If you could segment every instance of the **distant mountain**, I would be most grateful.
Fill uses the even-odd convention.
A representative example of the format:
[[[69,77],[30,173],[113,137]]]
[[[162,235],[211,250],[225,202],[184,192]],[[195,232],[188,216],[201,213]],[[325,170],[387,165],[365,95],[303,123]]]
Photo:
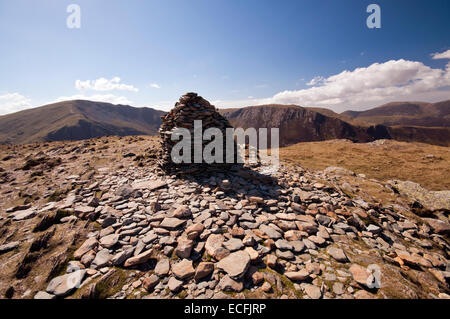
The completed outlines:
[[[0,143],[26,143],[38,141],[71,140],[78,140],[111,135],[156,135],[161,123],[160,117],[165,113],[149,108],[138,108],[125,105],[120,105],[82,100],[72,100],[43,106],[6,115],[0,117]]]
[[[390,103],[365,111],[349,111],[343,112],[340,116],[346,117],[352,119],[349,121],[355,120],[360,121],[357,123],[380,124],[390,126],[396,126],[400,125],[405,126],[445,127],[450,127],[450,100],[447,100],[436,103],[414,102],[396,102]]]
[[[413,141],[448,146],[450,145],[450,100],[437,103],[405,102],[390,103],[364,112],[349,111],[339,114],[324,108],[306,108],[295,105],[279,105],[275,104],[218,110],[236,127],[273,128],[280,128],[280,146],[285,146],[301,142],[318,141],[333,139],[347,139],[356,142],[368,142],[378,139],[394,139],[404,141]],[[0,143],[20,144],[39,141],[78,140],[111,135],[157,135],[162,116],[165,112],[152,109],[81,100],[75,100],[52,104],[11,114],[0,116]]]
[[[234,127],[276,128],[280,128],[280,146],[284,146],[294,144],[299,142],[318,141],[332,139],[348,139],[357,142],[367,142],[383,138],[390,138],[389,134],[385,126],[378,126],[362,127],[353,125],[333,116],[328,116],[320,112],[294,105],[283,105],[271,104],[273,105],[252,106],[239,109],[224,109],[220,111],[230,122]]]

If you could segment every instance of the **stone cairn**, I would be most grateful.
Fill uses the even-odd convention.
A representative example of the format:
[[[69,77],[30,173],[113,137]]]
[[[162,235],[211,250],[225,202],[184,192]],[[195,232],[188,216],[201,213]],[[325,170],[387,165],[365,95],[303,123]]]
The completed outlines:
[[[164,171],[185,173],[198,172],[212,170],[217,170],[229,169],[237,163],[237,146],[234,142],[234,159],[233,163],[226,163],[226,129],[232,127],[228,120],[219,113],[214,106],[200,96],[195,93],[185,93],[179,100],[171,111],[162,117],[162,124],[159,131],[161,138],[161,146],[162,151],[159,162],[159,165]],[[217,128],[222,131],[223,139],[223,163],[205,163],[202,157],[202,163],[194,163],[194,120],[202,120],[202,137],[205,130],[209,128]],[[176,128],[185,128],[190,131],[192,143],[191,150],[191,163],[176,163],[172,161],[171,155],[172,149],[180,140],[172,141],[171,137]],[[207,144],[211,141],[202,141],[202,151]]]

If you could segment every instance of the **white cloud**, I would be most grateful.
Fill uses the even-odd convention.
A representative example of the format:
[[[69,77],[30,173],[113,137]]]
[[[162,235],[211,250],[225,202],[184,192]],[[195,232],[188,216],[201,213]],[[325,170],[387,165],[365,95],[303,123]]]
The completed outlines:
[[[383,63],[375,63],[367,67],[363,67],[352,70],[346,70],[326,78],[316,77],[309,82],[311,88],[296,90],[287,90],[277,94],[272,97],[258,100],[253,99],[236,101],[218,101],[218,107],[231,107],[264,104],[295,104],[303,106],[314,106],[327,107],[337,112],[348,110],[363,110],[394,101],[428,101],[433,102],[450,98],[450,63],[443,69],[438,68],[434,69],[420,62],[401,59],[388,61]]]
[[[325,78],[321,76],[317,76],[315,77],[305,85],[309,86],[313,86],[321,84],[325,81]]]
[[[77,80],[75,82],[75,88],[78,90],[86,90],[103,91],[122,90],[129,91],[138,92],[138,89],[131,85],[120,83],[121,79],[118,77],[114,77],[110,80],[102,77],[95,80],[85,80],[87,81]]]
[[[450,49],[446,51],[441,53],[435,53],[431,54],[433,60],[434,59],[450,59]]]
[[[87,100],[99,102],[105,102],[115,104],[130,105],[133,103],[129,99],[123,96],[118,96],[111,94],[101,94],[89,95],[91,96],[80,94],[76,94],[78,95],[66,96],[62,96],[48,103],[53,103],[71,100]]]
[[[32,107],[30,99],[18,93],[7,93],[3,95],[0,95],[0,114],[5,114],[17,112],[28,108]]]
[[[159,85],[155,83],[151,83],[150,86],[152,88],[160,89],[161,88],[160,85]]]

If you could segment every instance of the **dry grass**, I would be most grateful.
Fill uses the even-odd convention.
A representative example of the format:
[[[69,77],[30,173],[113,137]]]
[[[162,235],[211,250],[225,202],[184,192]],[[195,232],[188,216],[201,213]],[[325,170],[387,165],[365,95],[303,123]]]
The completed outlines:
[[[290,163],[299,164],[303,167],[316,170],[321,170],[331,166],[337,166],[349,169],[357,173],[365,174],[369,178],[373,178],[383,181],[390,179],[410,180],[418,183],[431,190],[441,190],[450,189],[450,148],[419,143],[412,143],[393,141],[386,141],[360,144],[342,140],[335,140],[331,141],[301,143],[280,149],[280,158]]]

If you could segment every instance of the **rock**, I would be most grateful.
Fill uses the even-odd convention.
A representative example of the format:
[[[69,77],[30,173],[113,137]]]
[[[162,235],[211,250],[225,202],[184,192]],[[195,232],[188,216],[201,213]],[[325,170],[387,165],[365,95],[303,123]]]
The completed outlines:
[[[266,262],[269,267],[273,269],[274,268],[276,267],[277,263],[277,257],[273,255],[268,255],[267,258]]]
[[[370,283],[369,277],[371,274],[367,271],[365,267],[355,264],[354,264],[350,267],[349,271],[350,271],[352,275],[354,280],[358,283],[364,286],[368,286]]]
[[[191,277],[195,274],[195,271],[193,267],[192,261],[185,259],[183,259],[183,260],[172,266],[172,271],[173,273],[178,279],[183,280],[187,279]]]
[[[110,253],[108,249],[102,249],[96,254],[95,258],[92,262],[92,264],[98,266],[96,267],[101,268],[107,265],[113,256]]]
[[[10,242],[6,244],[0,245],[0,254],[2,254],[12,250],[16,248],[20,245],[20,242],[18,241],[14,241],[16,242]]]
[[[188,206],[184,205],[180,205],[175,209],[171,215],[171,217],[180,218],[186,218],[191,216],[192,215],[191,211]]]
[[[220,281],[218,285],[219,288],[224,291],[231,292],[239,292],[243,290],[244,286],[242,282],[239,282],[233,279],[228,275],[225,275]]]
[[[239,278],[243,276],[247,270],[250,264],[250,257],[248,253],[244,251],[239,251],[232,253],[226,257],[221,260],[216,264],[218,269],[225,271],[230,277],[235,279]]]
[[[101,224],[103,228],[106,228],[116,223],[117,220],[116,217],[112,216],[107,216],[102,222],[102,224]]]
[[[84,278],[86,271],[84,270],[78,270],[78,271],[57,277],[52,279],[46,288],[46,292],[56,296],[61,297],[65,296],[71,293],[74,289],[79,288]]]
[[[305,293],[312,299],[320,299],[322,295],[321,289],[315,285],[307,284],[304,289],[305,289]]]
[[[166,217],[161,223],[159,226],[166,229],[173,230],[179,227],[185,223],[185,221],[177,218],[170,217]]]
[[[261,288],[264,292],[268,293],[272,291],[272,287],[268,282],[264,282],[264,283],[261,287]]]
[[[155,274],[161,277],[168,275],[170,270],[170,260],[167,258],[162,258],[156,265],[154,270]]]
[[[31,204],[26,204],[22,205],[18,205],[11,207],[8,208],[4,211],[7,213],[13,213],[13,212],[26,210],[30,208],[31,208]],[[1,169],[0,172],[2,171]]]
[[[275,242],[275,246],[279,249],[284,250],[293,250],[293,247],[288,241],[280,239]]]
[[[191,254],[192,249],[194,245],[194,243],[192,240],[182,237],[181,236],[178,240],[178,244],[176,249],[175,252],[177,256],[183,259],[184,258],[188,258]]]
[[[90,266],[93,261],[95,258],[96,254],[95,250],[90,250],[90,251],[84,254],[80,260],[82,264],[86,266],[86,267]]]
[[[127,249],[114,255],[111,260],[112,265],[117,266],[122,266],[126,260],[133,256],[134,250],[134,248],[130,248],[128,249]]]
[[[113,247],[119,240],[119,235],[117,234],[112,234],[101,238],[100,240],[100,244],[102,247],[109,248]]]
[[[132,183],[131,187],[135,190],[143,190],[152,191],[166,186],[168,184],[164,181],[160,180],[142,180],[140,181],[136,181]]]
[[[373,234],[379,234],[382,230],[381,228],[375,225],[372,224],[367,227],[367,231]]]
[[[225,239],[222,235],[216,234],[211,234],[206,241],[205,245],[205,249],[208,254],[209,255],[214,258],[218,260],[228,255],[229,251],[225,248],[222,245]]]
[[[214,263],[210,262],[201,262],[197,267],[195,273],[194,279],[197,281],[198,281],[210,275],[214,270]]]
[[[439,234],[450,234],[450,224],[443,221],[437,219],[427,218],[423,218],[424,221],[428,223],[433,230],[435,232]]]
[[[270,238],[274,240],[282,238],[281,234],[273,228],[269,226],[263,224],[258,228],[263,232]]]
[[[410,203],[419,202],[425,209],[430,211],[445,210],[450,210],[450,190],[438,191],[429,191],[423,188],[419,184],[409,181],[392,180],[387,182],[394,188],[402,194],[408,198]]]
[[[309,273],[306,269],[302,269],[302,270],[295,272],[287,272],[283,274],[289,279],[293,281],[303,281],[309,278]]]
[[[130,267],[138,265],[146,262],[150,259],[153,254],[153,250],[148,250],[136,256],[130,258],[125,261],[124,267]]]
[[[288,243],[292,246],[293,250],[295,253],[299,253],[303,251],[305,247],[305,244],[301,241],[297,240],[295,241],[291,241]]]
[[[333,292],[337,295],[341,295],[345,293],[344,287],[343,283],[339,282],[335,282],[332,287]]]
[[[32,208],[25,210],[21,210],[16,212],[9,215],[7,216],[15,221],[20,221],[32,218],[33,217],[36,215],[36,210],[33,208]]]
[[[282,251],[277,249],[275,253],[276,253],[276,256],[282,259],[288,260],[292,260],[296,258],[295,257],[294,254],[290,251]]]
[[[242,249],[244,246],[241,240],[237,238],[231,238],[231,239],[223,243],[223,246],[232,252],[235,251]]]
[[[358,290],[358,291],[354,293],[355,300],[356,299],[376,299],[376,296],[364,290]]]
[[[78,270],[83,269],[85,268],[83,264],[81,262],[73,260],[70,260],[67,266],[66,273],[71,273]]]
[[[204,230],[204,225],[201,223],[195,223],[186,228],[186,233],[188,238],[192,240],[196,239]]]
[[[179,280],[174,277],[170,277],[170,278],[167,285],[170,291],[176,293],[174,292],[178,292],[181,288],[183,284],[183,282]]]
[[[258,268],[254,267],[256,266],[251,266],[247,272],[246,277],[248,277],[252,282],[255,286],[260,285],[263,281],[264,283],[264,274],[258,271]]]
[[[324,173],[328,175],[347,176],[356,176],[356,174],[354,172],[341,167],[327,167],[324,171]]]
[[[159,282],[159,277],[154,274],[153,273],[150,277],[146,277],[143,281],[142,284],[143,288],[147,290],[147,291],[151,291]]]
[[[96,248],[98,244],[98,242],[96,238],[95,237],[91,237],[84,242],[81,247],[77,249],[74,253],[74,257],[75,259],[79,259],[86,253],[91,250]]]
[[[400,252],[397,252],[398,257],[405,263],[409,265],[410,266],[417,267],[421,267],[432,268],[433,266],[431,262],[424,258],[418,255],[414,254],[409,254],[408,252],[404,252],[398,251]]]
[[[148,232],[142,240],[143,243],[147,245],[147,244],[151,243],[157,239],[158,237],[153,231],[149,231],[151,232]]]
[[[308,239],[315,244],[319,246],[323,245],[326,241],[322,237],[313,235],[314,236],[309,236]]]
[[[244,250],[249,254],[251,262],[256,262],[258,261],[260,256],[259,255],[258,251],[257,251],[251,247],[245,247],[245,249]]]
[[[121,197],[124,198],[128,198],[132,196],[135,191],[135,190],[132,186],[128,184],[124,184],[117,189],[115,193],[116,195]]]
[[[306,270],[311,274],[320,275],[321,271],[320,264],[316,262],[310,262],[305,265]]]
[[[34,299],[55,299],[56,297],[57,296],[48,293],[44,291],[39,291],[34,297]]]
[[[339,248],[334,247],[330,247],[327,249],[327,253],[337,261],[340,262],[344,263],[348,262],[348,258],[343,250]]]

